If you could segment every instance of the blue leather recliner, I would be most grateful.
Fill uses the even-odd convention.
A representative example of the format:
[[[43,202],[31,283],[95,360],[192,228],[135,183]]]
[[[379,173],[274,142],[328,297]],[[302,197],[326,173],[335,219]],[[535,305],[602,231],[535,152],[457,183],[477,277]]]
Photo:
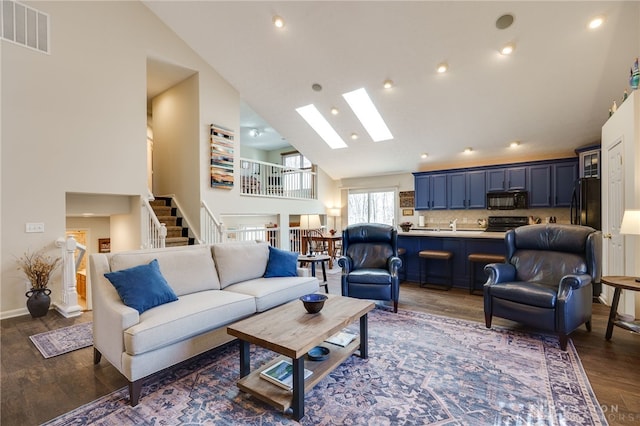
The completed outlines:
[[[524,226],[508,231],[505,236],[506,250],[506,263],[486,265],[485,269],[489,277],[483,288],[484,294],[484,308],[486,327],[490,329],[493,316],[509,319],[534,328],[558,333],[561,350],[566,350],[568,335],[584,323],[590,332],[593,294],[592,284],[601,282],[602,233],[590,227],[574,225],[543,224]]]
[[[397,313],[399,294],[399,285],[398,270],[403,263],[398,256],[397,241],[397,230],[392,226],[381,224],[354,224],[343,230],[343,240],[342,244],[343,256],[339,258],[338,263],[342,268],[341,284],[342,288],[342,295],[355,298],[393,301],[393,310]]]

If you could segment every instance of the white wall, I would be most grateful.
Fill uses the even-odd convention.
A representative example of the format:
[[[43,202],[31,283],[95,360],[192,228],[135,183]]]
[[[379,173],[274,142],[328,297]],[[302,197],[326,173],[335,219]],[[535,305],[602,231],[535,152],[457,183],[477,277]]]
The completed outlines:
[[[0,317],[26,314],[23,276],[16,269],[15,258],[28,250],[36,250],[46,246],[54,252],[56,239],[66,234],[65,194],[103,194],[130,197],[130,213],[111,215],[110,234],[113,252],[140,247],[140,198],[147,195],[147,102],[146,98],[147,58],[159,59],[194,71],[198,75],[184,84],[196,99],[189,99],[188,115],[197,117],[186,130],[188,146],[179,166],[192,172],[177,178],[177,186],[166,189],[176,193],[192,215],[195,203],[202,198],[216,215],[254,213],[279,216],[285,222],[290,214],[323,213],[336,202],[336,183],[321,171],[318,179],[319,197],[318,201],[282,200],[239,196],[238,184],[231,191],[210,188],[209,155],[209,125],[213,123],[239,132],[239,112],[240,100],[238,92],[157,19],[143,4],[136,2],[25,2],[31,6],[51,16],[51,55],[46,55],[0,40],[2,58],[0,78],[2,152],[0,174],[1,193],[0,214]],[[45,233],[24,233],[26,222],[41,222],[45,224]],[[61,286],[59,274],[51,282],[53,302],[61,298]],[[236,142],[235,170],[239,170],[239,142]],[[288,241],[286,228],[282,226],[282,241]]]
[[[196,74],[166,91],[153,99],[152,115],[153,119],[154,146],[153,150],[154,164],[154,195],[161,195],[175,194],[180,204],[181,212],[193,227],[195,232],[199,234],[199,216],[200,198],[199,165],[206,167],[199,156],[200,136],[199,128],[200,124],[198,98],[199,76]]]
[[[54,240],[65,235],[65,193],[128,195],[137,198],[147,193],[146,166],[146,58],[152,55],[197,71],[200,77],[199,115],[200,161],[208,149],[206,124],[214,120],[237,129],[239,106],[239,94],[143,5],[137,2],[27,2],[30,6],[49,14],[51,18],[51,55],[46,55],[3,41],[0,84],[2,111],[1,203],[0,314],[4,317],[25,311],[24,278],[16,269],[15,258],[27,250],[36,250],[46,246],[54,249]],[[139,217],[112,217],[111,234],[117,233],[122,247],[131,248],[136,245],[130,228],[139,233]],[[24,233],[25,222],[41,222],[45,224],[45,233]],[[57,275],[52,282],[53,301],[60,299],[60,279]],[[201,183],[209,169],[202,167]],[[134,205],[132,215],[139,213],[139,205]]]

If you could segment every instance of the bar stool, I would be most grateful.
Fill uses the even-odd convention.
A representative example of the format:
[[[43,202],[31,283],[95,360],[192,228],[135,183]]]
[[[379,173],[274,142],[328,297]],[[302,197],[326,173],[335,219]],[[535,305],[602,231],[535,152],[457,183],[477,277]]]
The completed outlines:
[[[425,287],[428,274],[428,268],[426,268],[428,260],[435,260],[446,261],[447,271],[448,269],[448,275],[440,276],[433,276],[437,278],[444,278],[448,280],[448,284],[445,289],[448,290],[453,286],[453,263],[452,261],[453,253],[448,251],[434,250],[421,250],[418,255],[421,259],[420,266],[420,287]],[[421,281],[423,276],[422,271],[423,264],[425,264],[425,282]]]
[[[506,258],[502,255],[483,253],[473,253],[468,255],[468,258],[470,270],[469,289],[469,293],[472,294],[476,290],[481,290],[475,288],[476,280],[476,264],[478,263],[483,264],[483,269],[487,264],[494,263],[504,263]]]
[[[398,256],[402,261],[402,266],[399,271],[399,276],[402,280],[406,280],[406,270],[407,266],[406,261],[406,249],[404,248],[398,248]],[[400,273],[402,273],[402,277],[400,277]]]

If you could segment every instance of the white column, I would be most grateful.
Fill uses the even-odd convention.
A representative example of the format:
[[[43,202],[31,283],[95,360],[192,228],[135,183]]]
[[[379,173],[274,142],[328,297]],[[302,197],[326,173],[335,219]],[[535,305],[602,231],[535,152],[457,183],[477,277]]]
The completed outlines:
[[[67,318],[79,316],[83,313],[82,307],[78,303],[78,296],[76,286],[76,270],[75,253],[77,244],[73,236],[66,239],[61,238],[56,241],[56,246],[60,247],[63,253],[62,274],[62,281],[63,287],[62,300],[54,303],[55,309],[62,315]]]

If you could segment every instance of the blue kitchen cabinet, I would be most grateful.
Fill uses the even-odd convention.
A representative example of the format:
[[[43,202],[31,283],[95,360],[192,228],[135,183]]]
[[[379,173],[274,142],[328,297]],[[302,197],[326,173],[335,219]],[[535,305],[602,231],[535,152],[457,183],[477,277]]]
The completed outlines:
[[[552,203],[551,183],[552,173],[552,166],[547,164],[546,165],[529,166],[529,207],[531,208],[550,207]]]
[[[449,203],[449,209],[482,209],[486,207],[486,171],[471,171],[469,172],[459,172],[447,174],[447,185],[449,193],[448,199]]]
[[[447,209],[447,175],[442,173],[440,174],[425,174],[415,175],[414,179],[415,199],[415,210],[432,210]]]
[[[521,166],[523,167],[518,167],[502,168],[487,170],[487,191],[499,191],[522,190],[526,190],[526,183],[527,167]]]
[[[553,165],[553,207],[570,207],[573,193],[574,184],[578,177],[578,165],[577,161],[572,161],[568,162],[561,162]]]

